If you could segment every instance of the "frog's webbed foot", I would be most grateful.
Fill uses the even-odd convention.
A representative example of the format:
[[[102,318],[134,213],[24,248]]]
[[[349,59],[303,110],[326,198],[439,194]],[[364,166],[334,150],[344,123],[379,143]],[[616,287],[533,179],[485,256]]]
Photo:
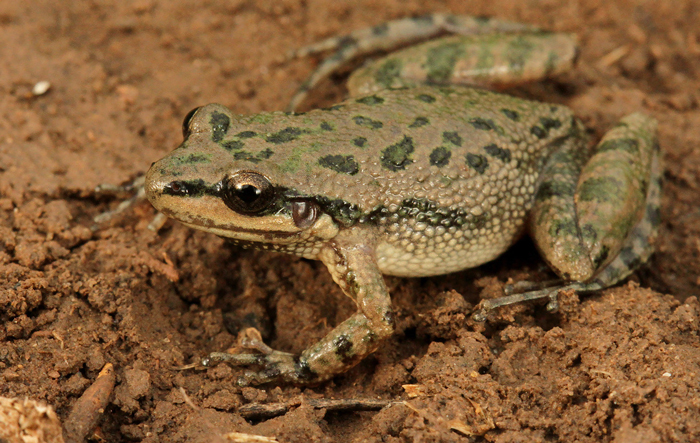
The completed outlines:
[[[333,37],[288,53],[290,59],[328,51],[336,52],[324,60],[299,89],[291,101],[288,110],[293,112],[305,98],[308,92],[320,82],[339,70],[352,60],[378,52],[387,52],[446,34],[457,34],[467,36],[494,34],[535,33],[539,31],[536,27],[529,25],[495,19],[437,13],[424,16],[399,19],[380,24],[373,27],[356,30],[345,36]]]
[[[116,208],[101,213],[92,218],[95,224],[91,227],[94,232],[104,223],[116,217],[131,208],[138,203],[146,199],[145,188],[145,176],[139,176],[130,183],[123,185],[102,184],[95,187],[95,193],[100,194],[108,194],[117,196],[128,195],[132,196],[123,199]],[[163,225],[167,221],[167,217],[163,213],[158,213],[148,225],[148,229],[157,232]]]

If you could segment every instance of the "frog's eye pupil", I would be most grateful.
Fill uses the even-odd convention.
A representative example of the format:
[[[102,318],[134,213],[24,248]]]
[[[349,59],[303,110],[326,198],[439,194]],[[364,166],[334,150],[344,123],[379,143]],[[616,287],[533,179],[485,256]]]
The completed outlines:
[[[242,201],[249,204],[253,203],[260,197],[261,193],[260,189],[252,185],[245,184],[243,185],[238,185],[236,188],[238,198]]]
[[[248,215],[256,214],[271,206],[275,200],[275,192],[274,188],[268,179],[264,176],[258,173],[250,171],[240,171],[225,177],[222,182],[221,195],[224,202],[228,207],[237,212]]]

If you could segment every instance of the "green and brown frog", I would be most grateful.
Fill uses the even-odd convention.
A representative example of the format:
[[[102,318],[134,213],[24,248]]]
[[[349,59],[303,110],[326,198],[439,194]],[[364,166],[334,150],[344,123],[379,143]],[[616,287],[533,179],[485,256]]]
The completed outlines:
[[[260,342],[250,346],[258,351],[241,354],[213,353],[206,363],[225,359],[235,365],[258,368],[246,372],[240,383],[290,382],[317,383],[342,372],[375,350],[392,333],[394,322],[390,298],[382,274],[411,277],[445,274],[480,265],[499,256],[527,231],[545,259],[562,280],[558,286],[483,302],[481,316],[495,306],[531,298],[554,297],[559,289],[591,291],[618,283],[649,257],[659,224],[660,170],[655,120],[638,112],[623,118],[595,147],[589,144],[583,124],[567,108],[487,91],[484,85],[507,86],[548,76],[571,68],[576,54],[576,40],[572,35],[547,33],[526,25],[479,18],[438,14],[394,21],[320,43],[295,55],[335,49],[293,100],[294,107],[304,99],[305,92],[349,60],[367,53],[423,41],[358,69],[349,80],[350,98],[330,108],[301,113],[277,112],[238,116],[222,105],[212,104],[195,109],[184,119],[184,142],[148,170],[145,188],[148,199],[158,210],[190,227],[210,232],[242,245],[285,252],[322,261],[344,293],[357,303],[357,312],[299,355],[271,350]]]

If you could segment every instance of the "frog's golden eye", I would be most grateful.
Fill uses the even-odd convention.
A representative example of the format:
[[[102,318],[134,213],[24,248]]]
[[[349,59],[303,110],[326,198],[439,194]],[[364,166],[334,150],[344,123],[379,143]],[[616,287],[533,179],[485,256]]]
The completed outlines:
[[[194,115],[200,108],[201,107],[197,107],[188,112],[183,121],[182,127],[183,137],[183,138],[187,138],[189,136],[190,130],[189,125],[191,120]]]
[[[225,204],[234,211],[246,214],[254,214],[263,210],[272,204],[274,200],[275,194],[274,188],[268,179],[262,175],[258,173],[250,171],[240,171],[224,178],[222,185],[222,198]]]

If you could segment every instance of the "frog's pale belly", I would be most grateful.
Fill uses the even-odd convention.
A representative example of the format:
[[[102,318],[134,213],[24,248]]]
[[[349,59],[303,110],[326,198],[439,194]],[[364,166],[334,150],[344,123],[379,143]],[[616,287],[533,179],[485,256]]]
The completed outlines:
[[[421,277],[438,275],[455,272],[481,265],[496,258],[504,252],[523,234],[523,221],[508,222],[494,226],[469,229],[449,228],[426,226],[420,230],[412,230],[403,235],[387,232],[379,242],[376,248],[377,265],[382,274],[405,277]],[[417,223],[411,223],[413,229]]]

